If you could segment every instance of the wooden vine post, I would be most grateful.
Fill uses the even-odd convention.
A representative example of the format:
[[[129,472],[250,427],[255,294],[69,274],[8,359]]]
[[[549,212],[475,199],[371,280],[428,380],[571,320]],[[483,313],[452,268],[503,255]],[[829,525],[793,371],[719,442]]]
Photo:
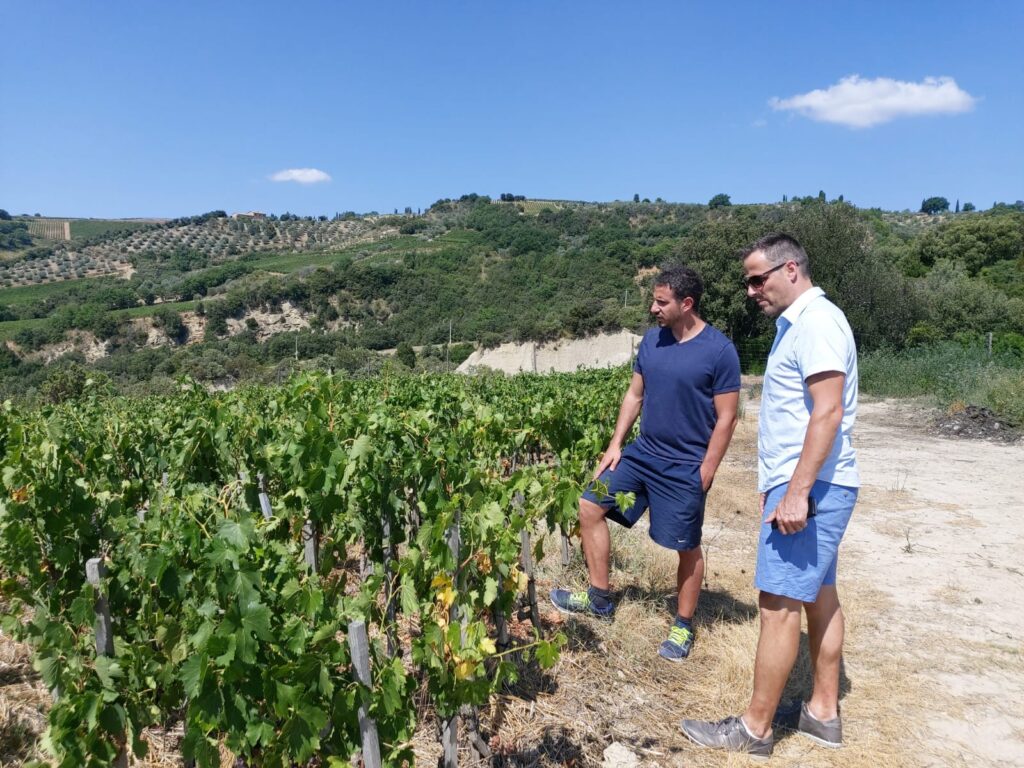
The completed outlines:
[[[351,623],[348,628],[348,640],[353,667],[358,683],[372,690],[373,684],[370,667],[369,650],[369,643],[365,623],[361,618]],[[379,739],[375,720],[369,716],[366,704],[360,703],[358,710],[358,718],[362,747],[362,760],[364,768],[381,768],[381,761]]]
[[[458,736],[459,716],[458,712],[453,712],[442,724],[440,739],[442,747],[442,754],[440,764],[444,768],[458,768]],[[459,580],[461,541],[460,527],[461,519],[461,513],[456,510],[454,522],[447,532],[448,545],[454,564],[454,570],[452,574],[453,585],[457,585]],[[454,601],[449,610],[449,621],[453,623],[459,620],[459,609]]]
[[[528,527],[524,526],[520,532],[521,553],[520,557],[521,569],[527,577],[527,606],[519,612],[519,618],[522,619],[528,616],[539,633],[542,629],[537,598],[531,539]],[[525,499],[521,493],[516,493],[513,499],[513,504],[517,513],[523,516]]]
[[[259,494],[259,502],[262,514],[265,520],[269,520],[273,514],[270,500],[267,491],[264,473],[258,473],[257,475]]]
[[[90,558],[86,563],[86,580],[96,590],[95,615],[95,628],[96,650],[97,655],[109,657],[114,657],[114,648],[112,622],[108,599],[102,588],[102,580],[106,574],[106,568],[101,558]],[[128,764],[127,753],[123,744],[113,764],[115,768],[127,768]]]
[[[496,645],[497,649],[503,651],[508,649],[511,644],[511,638],[506,619],[503,610],[496,604],[492,610],[492,616],[496,630]]]
[[[101,587],[101,580],[106,574],[106,568],[101,558],[91,558],[86,563],[86,574],[87,582],[95,588],[97,594],[95,606],[95,614],[96,622],[95,626],[96,648],[97,654],[110,657],[114,655],[112,624],[108,600]]]
[[[465,723],[471,748],[478,759],[488,759],[491,755],[491,750],[479,731],[479,721],[477,709],[470,705],[463,705],[444,722],[441,733],[442,751],[441,765],[445,768],[458,768],[458,733],[460,720]],[[464,575],[461,568],[461,512],[457,511],[454,521],[447,534],[448,543],[455,565],[452,581],[459,594],[464,590]],[[459,622],[461,630],[461,643],[466,643],[468,616],[463,615],[454,602],[449,611],[449,619],[451,623]]]
[[[305,564],[311,571],[314,575],[319,573],[320,559],[319,550],[320,542],[319,531],[317,525],[311,518],[307,517],[304,522],[302,530],[303,554]]]
[[[388,657],[393,658],[400,653],[400,647],[397,630],[397,613],[395,579],[395,572],[397,556],[390,516],[385,512],[383,524],[383,556],[384,574],[386,635]]]

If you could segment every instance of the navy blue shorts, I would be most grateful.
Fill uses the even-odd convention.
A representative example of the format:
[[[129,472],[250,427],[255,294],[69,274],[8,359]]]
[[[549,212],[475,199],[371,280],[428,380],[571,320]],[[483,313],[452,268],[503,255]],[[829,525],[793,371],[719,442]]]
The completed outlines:
[[[608,519],[630,528],[640,519],[646,509],[650,507],[650,538],[661,546],[674,550],[690,550],[700,546],[706,496],[703,491],[699,464],[678,462],[664,459],[639,451],[632,444],[623,451],[621,459],[615,471],[605,470],[599,478],[600,482],[607,486],[608,494],[603,497],[597,496],[595,484],[591,483],[582,497],[606,509]],[[615,501],[616,493],[635,493],[635,504],[621,511]]]

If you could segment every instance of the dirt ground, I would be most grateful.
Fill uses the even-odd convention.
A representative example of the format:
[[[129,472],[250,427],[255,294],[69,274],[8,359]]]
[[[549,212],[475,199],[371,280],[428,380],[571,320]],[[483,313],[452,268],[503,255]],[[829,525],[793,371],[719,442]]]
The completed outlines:
[[[858,582],[873,582],[888,598],[883,636],[905,653],[907,673],[926,679],[930,695],[919,706],[923,740],[920,749],[923,764],[1024,766],[1024,564],[1020,543],[1024,537],[1024,445],[928,436],[920,411],[909,405],[890,401],[862,403],[858,416],[856,446],[865,488],[847,538],[842,563],[846,574]]]
[[[854,435],[864,486],[840,555],[840,592],[848,622],[842,698],[846,747],[828,751],[790,734],[779,739],[772,764],[782,766],[1024,766],[1024,558],[1018,543],[1024,540],[1024,445],[938,437],[928,431],[935,416],[908,402],[864,400]],[[569,568],[561,568],[553,541],[542,564],[539,587],[547,632],[564,632],[568,642],[558,665],[545,672],[527,666],[519,683],[497,699],[480,718],[501,766],[741,766],[748,759],[698,750],[677,731],[680,717],[719,718],[739,712],[748,700],[757,632],[757,595],[752,585],[757,520],[755,487],[757,400],[745,400],[743,418],[710,495],[704,533],[707,574],[697,618],[697,643],[691,659],[675,665],[655,656],[672,615],[675,557],[650,543],[642,523],[629,532],[613,527],[613,585],[620,594],[615,622],[563,618],[545,604],[548,589],[561,583],[581,587],[586,579],[578,552]],[[25,650],[0,635],[0,765],[18,766],[37,752],[34,745],[44,725],[48,696],[32,670]],[[418,765],[435,765],[438,753],[434,724],[426,719],[415,741]],[[807,696],[811,684],[805,637],[786,697]],[[172,739],[156,744],[146,766],[180,765]],[[474,765],[470,753],[462,752],[462,765]]]
[[[934,435],[935,414],[907,401],[861,401],[854,437],[864,485],[840,554],[840,591],[848,621],[842,699],[846,748],[827,751],[793,735],[781,736],[771,763],[784,766],[1024,766],[1024,556],[1018,548],[1024,532],[1024,445],[948,438]],[[569,636],[569,647],[541,695],[505,698],[499,704],[502,738],[513,743],[506,765],[732,766],[748,764],[745,758],[698,750],[677,733],[681,717],[717,718],[740,712],[748,699],[757,631],[756,592],[751,585],[756,541],[755,489],[757,400],[748,400],[735,438],[709,498],[704,538],[708,574],[698,613],[698,641],[691,659],[674,666],[654,656],[670,617],[675,558],[648,542],[644,531],[613,531],[613,585],[620,593],[619,613],[613,624],[562,618],[550,610],[545,617]],[[805,635],[801,653],[786,698],[809,695],[810,673]],[[586,583],[581,564],[568,573],[547,559],[544,589],[565,580],[580,587]]]

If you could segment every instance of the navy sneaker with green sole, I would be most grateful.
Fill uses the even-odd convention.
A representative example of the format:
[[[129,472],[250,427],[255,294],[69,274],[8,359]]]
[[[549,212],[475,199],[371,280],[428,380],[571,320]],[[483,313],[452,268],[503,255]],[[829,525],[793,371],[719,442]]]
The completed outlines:
[[[669,637],[661,643],[658,652],[661,657],[670,661],[681,661],[689,656],[694,642],[694,633],[692,629],[674,624],[669,631]]]
[[[559,588],[551,590],[550,597],[552,603],[560,612],[574,614],[588,614],[600,618],[609,619],[613,617],[615,608],[614,604],[609,600],[605,606],[599,607],[595,604],[587,590],[574,592]]]

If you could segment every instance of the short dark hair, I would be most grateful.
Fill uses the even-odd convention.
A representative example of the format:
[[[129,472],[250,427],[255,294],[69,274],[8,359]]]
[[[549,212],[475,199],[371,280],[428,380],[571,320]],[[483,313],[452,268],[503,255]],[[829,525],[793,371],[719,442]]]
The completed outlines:
[[[654,282],[654,286],[668,286],[672,291],[677,301],[681,301],[688,297],[693,299],[693,309],[696,313],[699,309],[700,301],[704,291],[704,286],[701,278],[695,270],[687,266],[681,265],[673,265],[664,268]]]
[[[810,277],[810,267],[808,255],[800,243],[793,237],[785,233],[772,233],[759,239],[749,247],[741,252],[741,261],[757,251],[761,251],[768,262],[774,266],[789,261],[795,262],[801,273],[806,277]]]

